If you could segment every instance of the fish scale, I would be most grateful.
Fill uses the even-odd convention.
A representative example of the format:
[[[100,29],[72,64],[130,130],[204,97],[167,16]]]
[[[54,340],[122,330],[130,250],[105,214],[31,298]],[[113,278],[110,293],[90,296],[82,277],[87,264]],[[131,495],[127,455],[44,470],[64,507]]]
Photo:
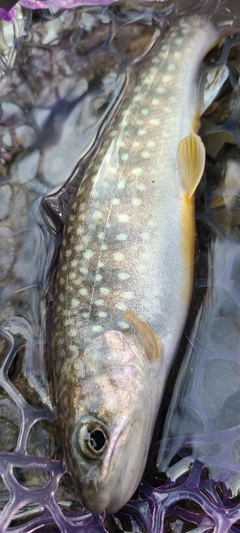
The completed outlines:
[[[94,512],[115,511],[134,491],[143,471],[154,425],[165,382],[182,333],[191,295],[193,267],[194,233],[193,193],[202,174],[204,159],[202,143],[194,133],[198,128],[197,76],[202,58],[217,39],[217,32],[211,23],[197,17],[191,17],[169,32],[165,43],[158,43],[130,82],[121,108],[109,126],[80,187],[65,224],[53,300],[53,349],[56,401],[62,427],[66,459],[83,502]],[[129,482],[129,477],[134,468],[130,463],[125,478],[128,487],[123,488],[116,473],[118,446],[122,450],[122,444],[117,441],[117,434],[125,443],[126,461],[128,448],[127,433],[133,431],[136,449],[134,453],[133,465],[138,463],[137,472]],[[106,438],[101,457],[95,456],[89,464],[91,427]],[[116,407],[112,410],[110,419],[102,418],[105,402],[112,402],[116,405],[125,405],[125,419]],[[79,444],[82,422],[89,414],[96,422],[84,422],[87,433],[88,450]],[[106,364],[106,354],[111,344],[112,372]],[[92,368],[95,377],[84,377],[85,367]],[[122,392],[116,384],[121,382],[124,394],[129,396],[128,409]],[[121,381],[124,367],[132,390],[128,392],[128,380]],[[151,406],[151,416],[143,414],[147,405]],[[108,478],[113,470],[116,479]]]

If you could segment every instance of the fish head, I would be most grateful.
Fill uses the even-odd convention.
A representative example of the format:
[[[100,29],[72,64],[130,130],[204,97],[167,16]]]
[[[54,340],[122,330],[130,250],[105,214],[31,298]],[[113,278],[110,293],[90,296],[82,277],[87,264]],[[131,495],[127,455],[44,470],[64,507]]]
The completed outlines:
[[[69,417],[62,418],[62,425],[64,436],[66,461],[82,503],[95,515],[105,511],[112,513],[121,508],[131,497],[139,484],[145,467],[159,405],[157,361],[151,362],[144,354],[139,342],[134,346],[128,342],[124,335],[117,331],[108,331],[93,341],[84,351],[74,368],[75,375],[80,371],[79,381],[71,401],[72,411]]]

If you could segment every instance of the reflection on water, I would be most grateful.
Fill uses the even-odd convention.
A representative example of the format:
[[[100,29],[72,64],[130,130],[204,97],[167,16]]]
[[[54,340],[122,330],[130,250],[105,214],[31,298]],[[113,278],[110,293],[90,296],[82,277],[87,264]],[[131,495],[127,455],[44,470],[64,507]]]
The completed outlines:
[[[10,523],[14,532],[47,531],[85,531],[89,533],[109,531],[159,532],[212,531],[215,523],[218,531],[238,531],[233,524],[240,521],[240,439],[239,435],[240,413],[240,232],[239,193],[240,189],[239,114],[239,82],[240,49],[238,36],[228,40],[224,48],[215,48],[206,61],[216,63],[222,54],[230,67],[230,77],[213,112],[202,119],[202,132],[208,155],[206,172],[197,194],[196,280],[191,310],[184,340],[169,380],[162,408],[164,414],[171,398],[160,441],[154,442],[143,482],[131,502],[114,517],[93,517],[82,508],[62,459],[62,450],[50,397],[51,377],[49,310],[51,306],[51,286],[61,234],[61,222],[102,132],[124,90],[128,66],[147,51],[160,29],[160,39],[171,11],[169,2],[161,2],[153,17],[153,4],[136,9],[124,6],[36,12],[18,10],[17,21],[21,38],[11,33],[9,42],[0,43],[0,49],[5,61],[0,99],[0,323],[0,510],[0,529],[4,532]],[[13,65],[12,45],[14,37],[18,39],[19,52],[14,57],[14,69],[8,74]],[[49,215],[54,208],[56,227]],[[158,430],[164,425],[161,416]]]

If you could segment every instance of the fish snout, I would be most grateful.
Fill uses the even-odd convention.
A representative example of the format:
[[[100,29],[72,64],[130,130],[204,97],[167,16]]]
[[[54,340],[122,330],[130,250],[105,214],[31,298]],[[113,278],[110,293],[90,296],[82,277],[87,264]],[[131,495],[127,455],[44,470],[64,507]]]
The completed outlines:
[[[106,426],[92,417],[81,422],[75,429],[72,442],[76,468],[71,469],[83,505],[94,514],[99,514],[103,512],[114,513],[124,506],[134,493],[141,480],[146,462],[153,429],[153,421],[143,424],[139,417],[134,422],[128,418],[120,419],[114,428]],[[143,431],[144,425],[147,431]]]

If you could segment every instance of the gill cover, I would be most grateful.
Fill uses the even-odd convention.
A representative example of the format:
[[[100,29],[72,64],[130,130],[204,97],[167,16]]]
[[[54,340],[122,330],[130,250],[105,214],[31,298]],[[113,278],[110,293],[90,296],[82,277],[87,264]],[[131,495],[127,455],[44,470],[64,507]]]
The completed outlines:
[[[137,336],[131,327],[126,332],[126,337],[120,331],[110,330],[93,340],[76,362],[74,371],[79,377],[72,404],[73,416],[65,421],[64,433],[71,436],[68,442],[65,438],[65,457],[83,504],[94,513],[100,513],[104,511],[113,512],[123,506],[135,491],[141,479],[145,466],[159,405],[159,367],[162,359],[153,355],[152,359],[146,352],[146,347],[152,351],[152,346],[156,341],[151,330],[129,311],[129,316],[137,330]]]

